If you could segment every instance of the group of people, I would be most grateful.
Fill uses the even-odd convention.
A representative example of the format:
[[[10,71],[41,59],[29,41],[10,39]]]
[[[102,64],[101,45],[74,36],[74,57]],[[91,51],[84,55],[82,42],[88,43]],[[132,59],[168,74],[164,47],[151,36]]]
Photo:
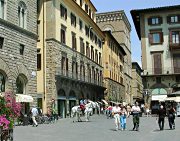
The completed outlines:
[[[115,120],[116,130],[126,130],[126,118],[129,117],[130,113],[131,112],[133,116],[133,121],[134,125],[133,130],[138,130],[139,126],[139,120],[140,106],[139,108],[137,101],[136,104],[131,107],[133,108],[129,107],[131,106],[129,105],[126,107],[122,105],[120,107],[117,103],[112,109],[112,115],[113,115]]]
[[[164,124],[165,118],[167,115],[169,124],[170,129],[175,129],[175,112],[176,112],[174,107],[172,105],[166,110],[163,105],[161,105],[159,110],[158,111],[158,115],[159,119],[158,117],[158,122],[160,130],[163,130],[164,128]]]

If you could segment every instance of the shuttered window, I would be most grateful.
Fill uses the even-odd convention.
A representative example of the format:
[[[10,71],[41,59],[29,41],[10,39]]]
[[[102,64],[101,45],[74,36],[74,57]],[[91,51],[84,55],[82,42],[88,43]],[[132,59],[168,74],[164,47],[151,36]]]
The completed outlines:
[[[63,25],[61,28],[61,43],[66,44],[66,29]]]
[[[174,30],[170,30],[169,33],[169,38],[170,46],[180,46],[180,29],[172,29]]]
[[[76,17],[72,12],[71,15],[71,26],[72,24],[75,28],[76,26]]]
[[[167,23],[172,24],[180,23],[180,15],[169,15],[171,16],[167,16]]]
[[[61,3],[60,8],[60,14],[61,18],[65,18],[63,19],[67,20],[67,10]]]
[[[162,74],[162,65],[161,54],[160,53],[156,53],[153,55],[154,63],[154,74]]]
[[[174,69],[174,73],[180,73],[180,54],[173,54],[173,61]]]
[[[80,38],[80,52],[83,54],[85,54],[84,44],[83,39],[84,38]]]
[[[148,25],[159,25],[163,23],[162,17],[152,17],[148,18]]]
[[[149,33],[149,43],[152,45],[158,44],[162,44],[164,42],[163,37],[163,32],[159,31],[157,31]]]
[[[72,49],[76,50],[77,49],[76,38],[76,34],[74,33],[72,33]]]

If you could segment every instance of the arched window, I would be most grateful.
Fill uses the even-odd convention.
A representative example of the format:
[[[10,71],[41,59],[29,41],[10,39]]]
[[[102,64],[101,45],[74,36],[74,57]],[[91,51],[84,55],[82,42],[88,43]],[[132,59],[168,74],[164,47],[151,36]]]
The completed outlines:
[[[0,92],[5,92],[5,79],[4,75],[0,72]]]
[[[27,80],[25,77],[26,76],[20,75],[19,75],[16,81],[16,93],[20,94],[24,94],[26,90],[26,86]]]
[[[4,19],[4,14],[5,10],[4,12],[5,6],[5,1],[4,0],[0,0],[0,18]]]
[[[22,2],[20,2],[18,6],[18,17],[19,21],[17,22],[19,22],[19,26],[23,28],[26,28],[26,5]]]

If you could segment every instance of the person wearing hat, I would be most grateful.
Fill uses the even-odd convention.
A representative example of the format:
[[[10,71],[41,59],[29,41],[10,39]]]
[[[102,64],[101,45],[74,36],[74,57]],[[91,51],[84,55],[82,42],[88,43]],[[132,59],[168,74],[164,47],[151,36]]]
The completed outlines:
[[[138,131],[139,129],[139,118],[140,110],[141,112],[139,105],[138,107],[138,102],[135,102],[135,104],[132,108],[131,110],[133,117],[133,123],[134,125],[133,130],[137,129],[135,130]]]
[[[120,115],[121,109],[117,103],[116,104],[112,109],[112,115],[114,116],[116,128],[116,132],[119,128],[120,129],[119,127],[120,123]]]

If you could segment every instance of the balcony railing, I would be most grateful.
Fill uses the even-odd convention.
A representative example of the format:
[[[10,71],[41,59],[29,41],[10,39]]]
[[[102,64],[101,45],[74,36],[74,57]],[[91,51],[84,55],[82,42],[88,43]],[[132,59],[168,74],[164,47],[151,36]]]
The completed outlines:
[[[172,74],[170,75],[175,74],[180,74],[180,67],[168,67],[164,68],[148,68],[142,72],[142,75],[167,75]]]
[[[103,81],[101,80],[103,80],[99,75],[99,79],[98,77],[94,78],[91,76],[90,78],[90,75],[83,75],[83,73],[78,73],[78,74],[75,72],[63,70],[60,68],[56,68],[56,75],[59,76],[60,76],[67,79],[71,79],[73,81],[79,81],[83,83],[83,82],[85,83],[89,83],[100,86],[103,86]]]

